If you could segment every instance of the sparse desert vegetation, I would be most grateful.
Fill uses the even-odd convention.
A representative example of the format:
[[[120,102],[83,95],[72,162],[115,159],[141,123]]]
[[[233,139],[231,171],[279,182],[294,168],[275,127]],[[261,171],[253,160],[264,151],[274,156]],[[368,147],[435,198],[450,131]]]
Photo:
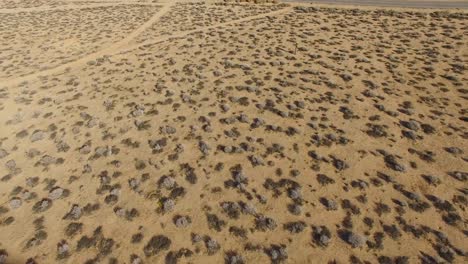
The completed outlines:
[[[45,10],[70,3],[18,0],[3,3],[5,9],[42,7],[42,11],[0,13],[0,263],[392,263],[464,263],[467,256],[467,113],[468,13],[463,10],[427,10],[345,7],[294,3],[178,2],[105,2],[106,6],[87,7],[88,2],[80,1],[81,8]]]
[[[8,77],[24,75],[54,67],[74,60],[120,40],[140,26],[158,11],[159,6],[131,5],[118,5],[101,7],[45,11],[25,13],[26,12],[0,14],[0,32],[1,36],[0,51],[0,77]]]

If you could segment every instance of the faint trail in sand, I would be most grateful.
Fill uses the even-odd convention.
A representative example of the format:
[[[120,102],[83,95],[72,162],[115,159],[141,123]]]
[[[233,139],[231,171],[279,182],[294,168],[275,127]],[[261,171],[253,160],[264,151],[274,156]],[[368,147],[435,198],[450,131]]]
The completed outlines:
[[[114,53],[123,46],[129,44],[133,39],[144,31],[148,28],[169,10],[173,4],[171,3],[165,5],[150,19],[137,29],[123,39],[101,50],[94,53],[89,54],[74,61],[67,63],[61,65],[57,67],[41,71],[31,74],[15,78],[0,80],[0,85],[11,85],[27,81],[42,76],[51,75],[58,72],[65,71],[70,68],[83,64],[89,61],[94,60],[105,55],[113,54]]]
[[[141,26],[141,27],[134,31],[122,40],[111,45],[106,48],[94,53],[90,54],[71,62],[61,65],[57,67],[41,71],[31,74],[19,77],[0,80],[0,85],[10,86],[31,80],[43,76],[51,75],[65,71],[69,69],[107,55],[133,50],[137,48],[162,42],[176,38],[179,38],[196,32],[200,32],[219,27],[223,27],[243,22],[267,17],[285,13],[292,10],[292,7],[287,7],[271,12],[243,18],[231,21],[198,28],[192,30],[175,32],[174,34],[153,39],[143,43],[125,47],[124,46],[129,44],[136,37],[147,29],[164,15],[175,3],[169,3],[164,5],[162,9],[158,11],[155,15]]]
[[[106,7],[122,5],[136,5],[157,6],[161,6],[164,4],[150,3],[128,2],[109,2],[107,3],[92,3],[84,5],[80,5],[72,4],[56,6],[49,6],[26,8],[0,8],[0,14],[24,13],[40,12],[49,11],[58,11],[63,10],[80,9],[93,8]]]
[[[285,13],[292,10],[292,7],[287,7],[279,10],[274,11],[253,16],[251,16],[231,21],[225,22],[220,23],[208,26],[201,27],[191,30],[181,31],[175,32],[172,34],[167,36],[163,36],[138,44],[131,46],[121,52],[133,50],[142,47],[162,42],[176,38],[180,38],[193,33],[206,31],[207,30],[220,27],[224,27],[239,23],[263,18],[280,14]]]
[[[80,5],[76,5],[74,4],[48,7],[46,6],[42,7],[20,8],[6,8],[0,9],[0,14],[22,13],[40,12],[47,11],[69,10],[72,9],[81,9],[90,8],[105,7],[119,5],[123,4],[121,3],[100,3],[96,4]]]

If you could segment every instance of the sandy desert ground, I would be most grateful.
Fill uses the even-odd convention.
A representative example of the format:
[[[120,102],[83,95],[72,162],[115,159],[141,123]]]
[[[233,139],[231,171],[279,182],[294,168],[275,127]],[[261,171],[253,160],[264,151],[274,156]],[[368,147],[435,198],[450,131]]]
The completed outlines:
[[[333,4],[338,5],[367,6],[388,7],[392,7],[419,8],[417,9],[426,8],[434,9],[439,8],[451,8],[455,9],[464,8],[464,9],[468,8],[468,0],[302,0],[299,2],[311,2],[317,4]],[[283,2],[297,2],[297,0],[283,0]]]
[[[303,3],[263,4],[185,1],[84,1],[9,0],[0,2],[0,263],[15,263],[323,263],[466,263],[468,259],[468,183],[468,106],[468,10],[445,10],[332,6]]]

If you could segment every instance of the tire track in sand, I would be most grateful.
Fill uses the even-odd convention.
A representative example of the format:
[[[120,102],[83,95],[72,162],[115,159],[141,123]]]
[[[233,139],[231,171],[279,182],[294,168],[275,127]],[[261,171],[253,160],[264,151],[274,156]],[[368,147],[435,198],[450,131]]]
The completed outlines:
[[[124,46],[129,44],[134,38],[143,32],[162,17],[173,5],[173,3],[169,3],[164,5],[157,13],[137,29],[128,35],[123,39],[110,45],[103,49],[94,53],[89,54],[74,61],[67,63],[61,65],[56,67],[33,73],[28,75],[23,76],[14,78],[0,79],[0,84],[4,86],[14,85],[15,84],[25,82],[41,76],[52,75],[62,71],[66,71],[71,68],[78,66],[92,60],[94,60],[105,55],[113,54],[118,50]]]
[[[162,42],[177,38],[180,38],[190,34],[198,32],[203,32],[212,29],[220,27],[232,26],[232,25],[244,22],[263,18],[280,14],[285,13],[292,10],[292,6],[289,6],[284,8],[274,11],[257,15],[245,17],[240,19],[219,23],[212,25],[201,27],[191,30],[181,31],[177,31],[170,35],[158,37],[148,41],[128,47],[127,49],[122,50],[122,52],[126,52],[142,47],[148,46]]]
[[[101,3],[81,5],[72,4],[56,6],[46,6],[27,8],[0,8],[0,14],[28,13],[40,12],[51,11],[58,11],[65,10],[82,9],[91,8],[108,7],[122,5],[137,5],[158,6],[162,6],[161,4],[143,3],[130,3],[118,2],[112,3]]]
[[[125,47],[124,46],[129,44],[132,40],[142,33],[163,16],[175,3],[174,2],[167,4],[139,28],[122,40],[111,45],[106,48],[94,53],[90,54],[71,62],[56,67],[31,74],[19,77],[0,80],[0,85],[9,86],[25,82],[44,76],[52,75],[56,73],[65,72],[72,68],[104,56],[119,53],[130,51],[142,47],[155,44],[177,38],[183,37],[192,33],[201,32],[220,27],[228,26],[247,21],[259,19],[284,13],[292,10],[291,5],[275,11],[247,17],[231,21],[219,23],[212,25],[186,31],[179,31],[167,36],[164,36],[157,38],[138,44]]]

